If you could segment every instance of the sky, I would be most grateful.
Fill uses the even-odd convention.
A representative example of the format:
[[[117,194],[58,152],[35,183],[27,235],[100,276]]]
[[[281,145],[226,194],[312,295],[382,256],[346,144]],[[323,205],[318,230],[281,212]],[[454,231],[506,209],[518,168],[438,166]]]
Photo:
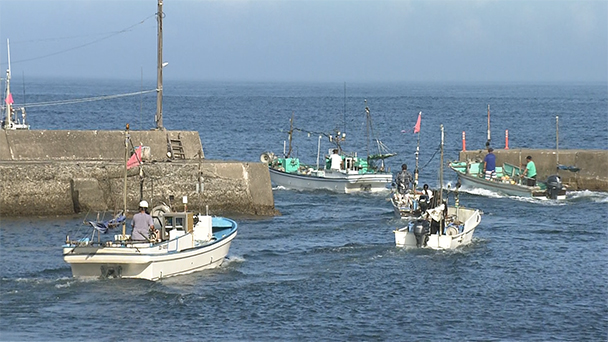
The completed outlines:
[[[608,1],[494,0],[459,1],[309,0],[214,0],[164,0],[163,34],[164,38],[163,60],[169,63],[164,70],[164,79],[220,81],[349,82],[452,82],[533,83],[564,82],[583,83],[608,82]],[[0,69],[7,70],[6,39],[10,39],[11,67],[13,75],[23,74],[27,77],[52,77],[130,79],[156,79],[157,45],[156,0],[0,0]]]

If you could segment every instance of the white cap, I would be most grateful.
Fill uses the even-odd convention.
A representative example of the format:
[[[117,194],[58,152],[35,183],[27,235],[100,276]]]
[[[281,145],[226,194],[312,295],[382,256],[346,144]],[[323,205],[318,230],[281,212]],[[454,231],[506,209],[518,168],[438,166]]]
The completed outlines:
[[[143,200],[139,203],[139,207],[144,208],[148,208],[148,202],[144,200]]]

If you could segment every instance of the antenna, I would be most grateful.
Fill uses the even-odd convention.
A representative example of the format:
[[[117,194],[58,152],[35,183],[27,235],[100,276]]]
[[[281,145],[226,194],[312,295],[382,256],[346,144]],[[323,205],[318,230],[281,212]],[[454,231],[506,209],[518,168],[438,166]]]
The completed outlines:
[[[489,147],[490,145],[491,140],[490,127],[490,106],[488,103],[487,108],[487,138],[486,147]]]
[[[343,132],[346,133],[346,124],[345,111],[346,93],[346,82],[344,82],[344,87],[343,104]]]

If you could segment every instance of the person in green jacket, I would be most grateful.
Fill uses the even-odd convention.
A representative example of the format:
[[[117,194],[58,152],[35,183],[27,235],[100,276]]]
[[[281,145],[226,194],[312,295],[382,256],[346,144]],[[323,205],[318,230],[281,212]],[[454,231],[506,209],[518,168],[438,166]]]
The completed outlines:
[[[525,168],[523,172],[523,175],[526,179],[528,187],[529,186],[535,186],[536,184],[536,178],[537,174],[535,164],[532,160],[532,156],[527,156],[526,159],[527,163]]]

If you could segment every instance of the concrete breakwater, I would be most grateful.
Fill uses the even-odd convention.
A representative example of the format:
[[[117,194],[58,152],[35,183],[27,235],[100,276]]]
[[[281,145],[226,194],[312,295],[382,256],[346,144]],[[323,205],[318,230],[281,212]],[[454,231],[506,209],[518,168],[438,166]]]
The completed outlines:
[[[59,215],[87,212],[119,210],[123,208],[125,141],[123,131],[2,131],[0,138],[0,216]],[[130,136],[134,145],[150,146],[150,153],[142,168],[143,178],[138,167],[127,170],[127,210],[136,210],[141,195],[153,205],[167,202],[176,210],[184,209],[183,197],[187,195],[187,206],[189,210],[204,212],[206,207],[215,215],[239,214],[250,215],[276,215],[268,170],[265,164],[233,161],[214,161],[205,159],[198,133],[189,131],[131,131]]]
[[[531,156],[536,165],[538,174],[537,179],[542,180],[546,179],[549,175],[558,174],[570,190],[581,190],[608,191],[608,150],[573,150],[537,149],[494,149],[497,165],[508,163],[518,166],[526,162],[526,157]],[[485,150],[472,150],[468,151],[461,151],[459,155],[459,161],[476,160],[482,160],[488,152]],[[577,173],[566,170],[557,170],[558,160],[560,165],[570,166],[574,166],[580,169]]]

